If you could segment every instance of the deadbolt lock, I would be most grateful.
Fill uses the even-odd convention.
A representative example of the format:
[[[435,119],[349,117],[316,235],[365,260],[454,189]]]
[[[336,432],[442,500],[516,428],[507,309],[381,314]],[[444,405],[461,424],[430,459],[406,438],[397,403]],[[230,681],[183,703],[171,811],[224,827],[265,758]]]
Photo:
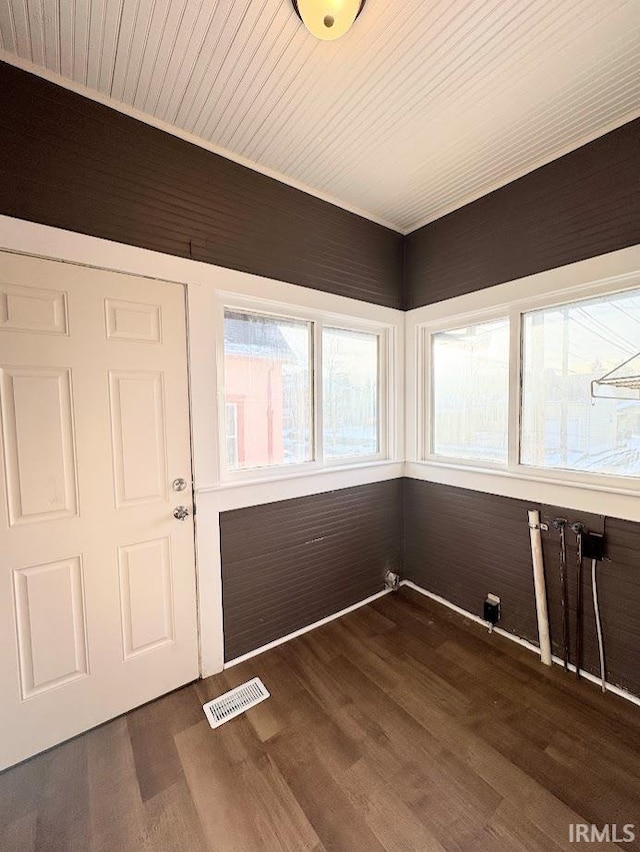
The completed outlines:
[[[187,487],[187,481],[183,478],[178,478],[173,481],[172,486],[173,490],[177,492],[184,491]]]

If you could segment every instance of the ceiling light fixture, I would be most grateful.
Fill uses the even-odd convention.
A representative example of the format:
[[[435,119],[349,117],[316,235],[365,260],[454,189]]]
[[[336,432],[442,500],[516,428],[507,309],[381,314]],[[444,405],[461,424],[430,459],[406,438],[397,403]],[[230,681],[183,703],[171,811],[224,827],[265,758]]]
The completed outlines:
[[[310,32],[320,40],[334,40],[339,38],[347,32],[364,7],[366,0],[292,0],[293,6],[296,12]]]

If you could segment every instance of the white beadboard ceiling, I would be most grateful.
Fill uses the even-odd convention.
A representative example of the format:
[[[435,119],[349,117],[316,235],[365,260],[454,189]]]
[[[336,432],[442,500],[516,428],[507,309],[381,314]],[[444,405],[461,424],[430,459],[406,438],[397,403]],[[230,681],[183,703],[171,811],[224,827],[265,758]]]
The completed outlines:
[[[78,86],[129,111],[137,110],[223,153],[404,232],[415,229],[640,115],[640,0],[369,0],[351,31],[338,42],[319,42],[307,32],[293,12],[290,0],[0,0],[0,57]]]

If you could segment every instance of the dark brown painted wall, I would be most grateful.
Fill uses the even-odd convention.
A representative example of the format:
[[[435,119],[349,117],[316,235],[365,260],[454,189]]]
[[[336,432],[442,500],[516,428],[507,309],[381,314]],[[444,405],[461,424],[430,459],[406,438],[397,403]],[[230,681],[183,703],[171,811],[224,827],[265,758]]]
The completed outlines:
[[[412,308],[640,242],[640,120],[630,124],[413,233],[404,242],[398,234],[0,62],[0,213],[394,307],[401,307],[404,263],[405,307]],[[402,483],[398,480],[226,513],[221,518],[227,660],[235,657],[341,609],[381,589],[386,568],[400,568],[402,551]],[[525,503],[407,479],[404,509],[407,577],[475,613],[489,590],[502,595],[504,628],[533,640],[536,632]],[[610,678],[640,694],[640,525],[607,518],[611,561],[602,566],[602,597]],[[557,585],[550,576],[549,592],[554,638],[558,650],[559,601]],[[584,647],[589,669],[597,668],[592,634]],[[586,620],[590,623],[591,605],[586,594]]]
[[[401,235],[115,111],[6,64],[0,62],[0,210],[2,214],[256,274],[391,307],[402,307]]]
[[[410,309],[640,243],[640,118],[568,154],[412,233],[405,240],[405,308]]]
[[[222,513],[220,517],[225,641],[225,659],[230,660],[332,614],[382,590],[384,574],[388,569],[400,571],[402,555],[402,480],[393,480]]]
[[[598,586],[603,623],[608,680],[640,695],[640,524],[611,518],[602,518],[513,499],[410,479],[405,479],[405,578],[481,617],[483,600],[490,591],[500,596],[502,609],[501,627],[516,635],[537,643],[537,629],[527,515],[527,509],[538,508],[547,516],[564,517],[570,521],[581,520],[593,531],[604,529],[608,546],[608,559],[598,567]],[[544,533],[545,567],[552,638],[554,652],[561,656],[562,631],[557,532]],[[599,668],[590,581],[590,567],[585,559],[583,575],[585,669],[598,676]],[[575,536],[568,532],[569,593],[573,660],[575,633],[574,623],[576,595]]]

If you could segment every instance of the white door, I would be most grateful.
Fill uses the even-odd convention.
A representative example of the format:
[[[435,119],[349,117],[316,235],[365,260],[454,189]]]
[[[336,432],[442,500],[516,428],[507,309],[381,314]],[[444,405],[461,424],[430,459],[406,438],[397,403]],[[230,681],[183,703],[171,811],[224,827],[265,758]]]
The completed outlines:
[[[2,488],[0,522],[0,769],[12,764],[198,677],[195,579],[184,292],[181,286],[47,260],[0,252],[0,375]],[[184,520],[174,519],[174,509],[183,504],[190,512]],[[185,490],[174,490],[173,481],[185,479]]]

